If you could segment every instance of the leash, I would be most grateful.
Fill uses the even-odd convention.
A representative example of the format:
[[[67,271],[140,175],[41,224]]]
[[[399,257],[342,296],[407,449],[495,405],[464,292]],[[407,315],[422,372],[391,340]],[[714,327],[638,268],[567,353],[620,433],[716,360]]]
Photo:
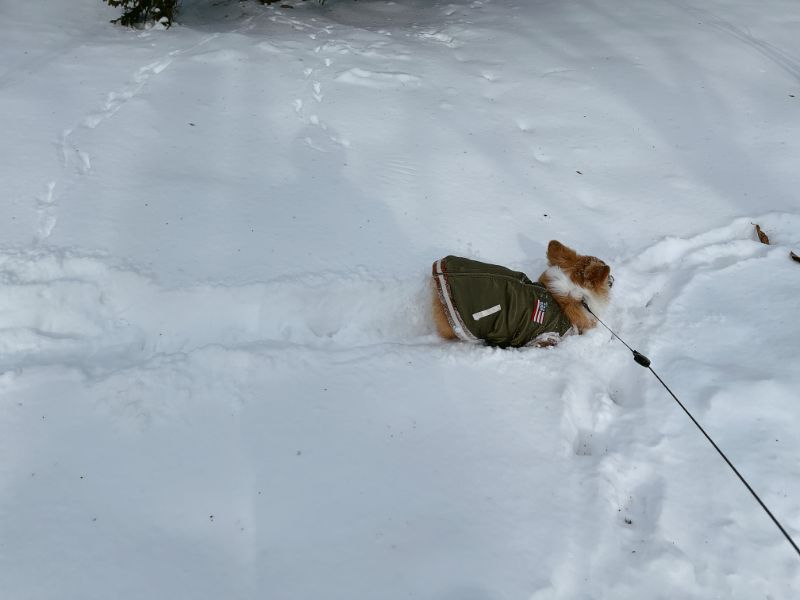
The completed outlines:
[[[616,338],[630,350],[636,363],[648,369],[671,396],[720,455],[778,528],[800,558],[800,549],[778,520],[728,458],[685,406],[653,369],[649,358],[632,348],[594,313],[584,300],[583,307]]]

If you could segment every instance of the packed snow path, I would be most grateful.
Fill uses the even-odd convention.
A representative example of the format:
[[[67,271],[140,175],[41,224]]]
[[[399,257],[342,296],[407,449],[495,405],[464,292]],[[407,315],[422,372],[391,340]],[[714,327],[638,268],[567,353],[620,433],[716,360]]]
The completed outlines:
[[[47,7],[6,6],[0,29],[0,107],[4,225],[0,257],[0,452],[0,595],[4,598],[282,598],[490,600],[526,598],[796,598],[800,592],[800,567],[785,540],[663,390],[603,330],[567,340],[555,349],[509,351],[440,342],[430,331],[427,273],[433,260],[450,252],[509,265],[535,277],[543,270],[546,242],[554,237],[610,262],[617,281],[607,321],[648,356],[797,539],[800,534],[800,472],[797,294],[800,267],[787,254],[800,246],[800,48],[797,3],[627,3],[419,2],[298,3],[293,10],[242,2],[185,1],[180,25],[168,31],[126,31],[106,24],[116,13],[94,0],[80,0],[68,9],[54,0]],[[772,247],[754,239],[755,221],[771,234]]]

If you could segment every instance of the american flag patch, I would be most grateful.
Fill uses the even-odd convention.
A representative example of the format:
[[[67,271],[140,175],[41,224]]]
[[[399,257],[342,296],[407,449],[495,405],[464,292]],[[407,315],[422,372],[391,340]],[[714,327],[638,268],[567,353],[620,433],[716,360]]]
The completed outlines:
[[[536,323],[543,324],[546,308],[547,310],[547,303],[541,302],[537,298],[535,308],[531,316],[531,321]]]

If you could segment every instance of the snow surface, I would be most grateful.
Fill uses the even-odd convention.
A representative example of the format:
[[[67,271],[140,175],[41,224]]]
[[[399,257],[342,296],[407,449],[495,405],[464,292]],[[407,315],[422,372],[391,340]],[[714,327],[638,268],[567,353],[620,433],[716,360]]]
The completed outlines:
[[[501,600],[505,599],[800,598],[800,562],[786,541],[674,402],[608,333],[599,329],[550,349],[501,350],[438,341],[427,313],[430,262],[451,252],[540,274],[547,242],[554,238],[609,261],[617,278],[607,320],[627,341],[644,352],[794,536],[800,541],[799,267],[787,255],[800,247],[800,3],[787,0],[541,1],[509,0],[292,2],[293,10],[251,2],[185,0],[179,26],[132,31],[107,24],[118,12],[95,0],[0,2],[0,228],[0,599],[192,598]],[[771,235],[771,247],[756,241],[752,222]]]

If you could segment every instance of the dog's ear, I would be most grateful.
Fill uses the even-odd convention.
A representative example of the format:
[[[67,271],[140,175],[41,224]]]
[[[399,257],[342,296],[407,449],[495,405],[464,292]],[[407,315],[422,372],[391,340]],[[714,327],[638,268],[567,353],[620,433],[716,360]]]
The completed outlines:
[[[552,266],[567,267],[574,263],[577,260],[578,256],[575,251],[556,240],[553,240],[548,243],[547,254],[548,264]]]
[[[602,285],[606,280],[610,274],[610,267],[602,263],[597,263],[592,265],[587,269],[585,274],[586,280],[586,284],[590,286],[595,287]]]

